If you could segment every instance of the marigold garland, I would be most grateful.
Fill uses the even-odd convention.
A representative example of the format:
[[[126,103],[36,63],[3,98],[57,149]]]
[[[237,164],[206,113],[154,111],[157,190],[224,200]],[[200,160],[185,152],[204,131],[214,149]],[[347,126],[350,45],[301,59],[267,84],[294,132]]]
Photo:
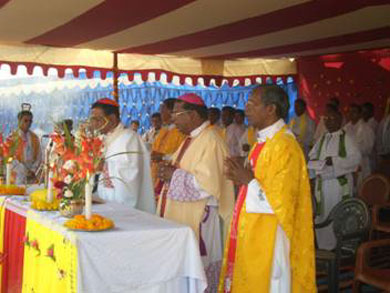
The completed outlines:
[[[54,199],[51,203],[47,202],[47,189],[43,189],[41,190],[37,190],[30,194],[31,206],[31,208],[38,210],[58,210],[60,201],[55,195],[57,191],[53,190],[54,195]]]
[[[4,184],[0,185],[0,195],[24,195],[27,188],[19,186],[15,185],[2,185]]]
[[[105,230],[114,227],[114,225],[113,221],[109,219],[97,214],[93,214],[90,220],[87,220],[84,215],[79,215],[73,216],[75,217],[70,220],[69,220],[64,224],[67,228],[79,230],[94,231]]]

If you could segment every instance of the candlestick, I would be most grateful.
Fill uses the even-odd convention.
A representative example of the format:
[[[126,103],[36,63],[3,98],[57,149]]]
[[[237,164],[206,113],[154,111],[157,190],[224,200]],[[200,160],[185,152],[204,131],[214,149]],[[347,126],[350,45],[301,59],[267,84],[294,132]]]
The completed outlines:
[[[12,167],[11,165],[12,159],[9,159],[6,165],[6,185],[10,185],[11,183],[11,175]]]
[[[47,196],[46,200],[49,204],[50,203],[53,201],[53,181],[52,183],[53,176],[53,172],[51,171],[49,171],[48,179]]]
[[[85,216],[87,220],[90,220],[92,216],[92,188],[90,184],[90,180],[89,171],[87,174],[85,189]]]

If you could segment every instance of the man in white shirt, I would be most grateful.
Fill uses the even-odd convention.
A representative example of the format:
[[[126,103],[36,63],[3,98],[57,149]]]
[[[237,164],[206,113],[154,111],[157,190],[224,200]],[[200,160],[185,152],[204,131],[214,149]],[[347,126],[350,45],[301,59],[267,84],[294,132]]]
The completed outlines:
[[[372,130],[375,135],[376,140],[376,136],[378,127],[378,123],[375,118],[374,115],[374,106],[371,102],[367,102],[362,105],[362,116],[364,121]],[[376,150],[375,145],[373,149],[373,150],[369,157],[371,170],[375,170],[376,168]]]
[[[349,122],[344,126],[344,130],[349,134],[359,149],[362,157],[357,180],[357,187],[359,187],[364,179],[371,174],[372,170],[371,171],[370,157],[372,154],[375,142],[375,135],[371,128],[366,124],[362,118],[362,111],[360,106],[356,104],[351,104],[349,110],[348,114]]]
[[[364,121],[365,122],[369,125],[373,132],[375,133],[377,132],[378,124],[374,116],[374,105],[368,101],[361,106],[362,110],[362,117]]]
[[[242,148],[241,144],[240,143],[241,138],[247,128],[245,124],[244,125],[245,114],[243,110],[236,110],[234,116],[234,122],[229,125],[226,129],[226,135],[225,139],[229,149],[230,156],[234,157],[238,157],[241,156]]]
[[[109,99],[101,99],[94,103],[91,108],[90,120],[92,128],[101,132],[104,136],[105,155],[103,168],[101,173],[97,191],[98,196],[105,200],[119,202],[131,207],[151,213],[155,213],[155,204],[150,167],[150,155],[146,147],[141,139],[134,131],[125,128],[120,121],[119,110],[119,105],[116,101]]]
[[[361,157],[360,152],[353,139],[345,130],[341,129],[342,121],[342,116],[338,111],[332,110],[328,110],[324,120],[328,130],[317,142],[309,154],[309,160],[308,167],[316,181],[315,187],[316,209],[316,222],[319,223],[324,221],[328,216],[333,207],[344,198],[350,198],[353,194],[353,175],[360,163]],[[321,249],[334,249],[336,244],[336,240],[331,227],[327,227],[316,230],[318,244]]]
[[[150,150],[152,145],[160,130],[162,126],[162,123],[161,114],[157,112],[151,116],[151,122],[152,126],[147,132],[146,131],[142,137],[148,147],[149,151]]]
[[[296,116],[292,118],[289,124],[291,128],[303,150],[306,157],[313,144],[313,139],[316,125],[313,119],[308,115],[306,107],[306,102],[302,99],[297,99],[294,104]]]

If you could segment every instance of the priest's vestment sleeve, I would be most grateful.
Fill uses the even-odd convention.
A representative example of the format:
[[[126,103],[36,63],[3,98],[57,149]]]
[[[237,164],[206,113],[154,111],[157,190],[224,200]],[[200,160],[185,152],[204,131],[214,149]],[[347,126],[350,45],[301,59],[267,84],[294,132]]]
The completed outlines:
[[[228,156],[228,151],[224,141],[218,133],[212,128],[207,128],[197,137],[193,139],[180,162],[179,168],[193,175],[199,187],[218,201],[219,213],[227,226],[230,221],[230,218],[234,204],[234,192],[233,183],[224,176],[224,159]],[[168,198],[166,208],[165,217],[173,220],[187,218],[187,224],[191,226],[196,233],[198,229],[208,199],[202,199],[197,202],[179,202]],[[173,155],[173,162],[178,155],[179,151]],[[185,214],[192,214],[191,219]]]

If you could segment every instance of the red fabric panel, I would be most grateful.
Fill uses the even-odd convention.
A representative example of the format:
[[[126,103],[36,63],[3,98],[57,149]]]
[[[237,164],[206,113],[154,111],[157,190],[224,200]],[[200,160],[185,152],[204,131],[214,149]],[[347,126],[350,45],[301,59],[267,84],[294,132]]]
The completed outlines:
[[[367,102],[373,103],[375,108],[375,116],[378,121],[382,118],[387,100],[390,96],[390,68],[387,68],[386,64],[390,63],[390,50],[379,50],[377,51],[371,51],[332,55],[316,57],[306,57],[298,59],[299,89],[300,96],[306,99],[309,110],[313,112],[317,121],[323,113],[326,104],[330,98],[337,97],[340,101],[340,108],[345,116],[350,103],[356,103],[361,104]],[[343,66],[329,66],[330,61],[339,65],[341,62]]]
[[[25,217],[6,209],[4,219],[4,249],[3,249],[5,257],[3,264],[2,287],[2,293],[15,293],[22,292],[23,265],[24,253],[24,246],[23,239],[25,234],[26,222]]]
[[[389,0],[357,1],[319,0],[316,0],[286,8],[255,17],[228,24],[202,31],[154,43],[136,47],[131,47],[117,52],[124,53],[161,54],[210,46],[218,44],[257,36],[307,24],[357,10],[365,7],[382,4],[387,4]]]
[[[159,16],[186,5],[196,0],[172,0],[168,1],[154,0],[133,1],[125,0],[107,0],[96,6],[92,9],[66,23],[65,24],[32,39],[27,41],[27,43],[66,47],[70,47],[106,36],[131,27]]]
[[[373,41],[383,39],[388,39],[390,34],[390,27],[385,27],[366,31],[326,38],[288,45],[271,48],[262,49],[238,53],[215,56],[209,56],[209,58],[218,59],[227,59],[247,57],[256,57],[278,55],[287,55],[291,53],[306,51],[348,45]]]

